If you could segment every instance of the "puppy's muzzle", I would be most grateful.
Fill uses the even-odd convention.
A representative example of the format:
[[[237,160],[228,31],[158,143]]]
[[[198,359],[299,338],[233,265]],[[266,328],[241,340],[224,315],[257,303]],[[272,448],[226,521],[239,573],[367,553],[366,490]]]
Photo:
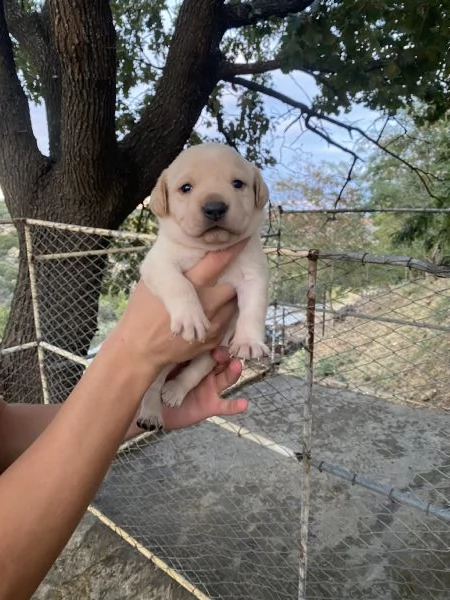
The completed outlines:
[[[201,209],[206,219],[212,222],[217,222],[221,220],[226,214],[228,210],[228,205],[222,201],[215,201],[209,201],[204,204]]]

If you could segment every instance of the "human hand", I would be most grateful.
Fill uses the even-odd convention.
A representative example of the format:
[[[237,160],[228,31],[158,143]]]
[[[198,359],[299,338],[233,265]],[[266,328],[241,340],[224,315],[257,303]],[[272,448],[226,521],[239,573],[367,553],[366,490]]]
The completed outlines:
[[[121,345],[129,359],[152,366],[152,370],[158,372],[169,364],[187,362],[202,352],[211,350],[219,345],[232,317],[237,309],[235,289],[230,285],[216,283],[220,276],[242,250],[248,240],[245,240],[225,250],[209,253],[191,269],[185,275],[194,285],[210,325],[204,342],[197,341],[189,343],[171,334],[169,316],[161,301],[151,293],[141,279],[131,296],[122,319],[111,336],[115,344]]]
[[[163,405],[163,418],[165,429],[181,429],[199,423],[208,418],[214,416],[235,415],[244,412],[249,404],[245,398],[227,399],[220,398],[220,394],[238,381],[242,371],[242,366],[239,359],[231,359],[227,348],[219,347],[212,352],[212,356],[217,363],[216,367],[187,395],[180,407],[172,408]],[[142,429],[138,427],[134,418],[126,435],[126,439],[130,439],[142,433]],[[169,375],[174,377],[184,365],[180,365]]]
[[[220,398],[220,394],[238,381],[242,371],[242,365],[239,359],[231,359],[227,348],[219,347],[212,352],[212,356],[217,363],[216,367],[186,396],[181,406],[176,408],[169,408],[163,404],[163,420],[165,429],[177,429],[187,427],[200,422],[212,416],[234,415],[244,412],[247,408],[248,402],[245,398],[227,399]]]

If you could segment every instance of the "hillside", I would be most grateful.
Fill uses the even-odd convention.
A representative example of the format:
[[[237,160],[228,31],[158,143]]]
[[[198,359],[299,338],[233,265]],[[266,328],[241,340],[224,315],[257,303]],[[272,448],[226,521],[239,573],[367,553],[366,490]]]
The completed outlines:
[[[316,319],[315,380],[323,385],[343,388],[381,397],[396,403],[411,403],[450,410],[450,372],[449,367],[450,345],[450,280],[422,276],[417,279],[359,294],[350,294],[340,300],[334,311],[323,311]],[[301,350],[283,360],[283,371],[304,374],[304,351]],[[297,330],[296,335],[306,334],[303,326],[303,332]]]

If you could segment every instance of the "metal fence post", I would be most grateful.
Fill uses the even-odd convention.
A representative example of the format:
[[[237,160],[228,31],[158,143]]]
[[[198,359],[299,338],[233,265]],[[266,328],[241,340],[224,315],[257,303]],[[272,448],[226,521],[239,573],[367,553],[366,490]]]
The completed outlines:
[[[313,372],[316,295],[317,263],[318,252],[314,249],[308,253],[308,282],[306,316],[307,331],[306,350],[306,393],[303,405],[303,424],[302,449],[299,458],[302,464],[301,491],[300,534],[299,584],[298,600],[306,600],[308,544],[310,499],[311,485],[310,479],[311,463],[312,429]]]
[[[26,250],[28,268],[29,274],[31,295],[35,328],[37,347],[37,354],[42,390],[43,399],[45,404],[49,404],[50,400],[48,390],[47,380],[45,370],[45,361],[44,350],[41,344],[43,340],[42,339],[38,301],[37,282],[34,261],[32,238],[31,236],[30,227],[27,221],[24,222],[24,231]]]

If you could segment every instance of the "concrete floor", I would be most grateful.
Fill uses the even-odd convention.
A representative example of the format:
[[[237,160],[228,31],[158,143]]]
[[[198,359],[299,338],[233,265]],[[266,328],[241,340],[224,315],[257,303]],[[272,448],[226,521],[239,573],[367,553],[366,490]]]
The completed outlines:
[[[151,443],[122,455],[112,467],[94,505],[127,532],[210,598],[261,600],[296,599],[298,595],[298,551],[301,465],[211,424],[206,423],[188,430],[157,436]],[[450,523],[392,503],[389,499],[313,470],[309,553],[308,600],[375,600],[426,599],[442,600],[450,598]],[[316,386],[314,397],[314,456],[342,466],[417,495],[440,506],[450,507],[450,415],[387,403],[378,399]],[[34,599],[51,600],[85,598],[110,600],[134,598],[180,598],[193,597],[124,542],[90,517],[82,526]],[[301,450],[301,407],[305,392],[303,383],[291,377],[277,376],[246,388],[245,393],[252,401],[248,414],[230,420],[295,450]]]

